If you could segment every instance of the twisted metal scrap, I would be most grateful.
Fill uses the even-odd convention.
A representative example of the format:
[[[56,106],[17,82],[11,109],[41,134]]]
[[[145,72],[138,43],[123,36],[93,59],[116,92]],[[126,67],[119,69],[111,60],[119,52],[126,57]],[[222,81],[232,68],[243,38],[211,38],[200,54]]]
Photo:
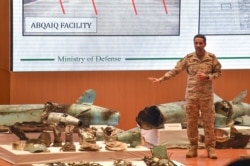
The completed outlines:
[[[119,141],[109,141],[104,143],[106,144],[105,148],[108,150],[115,151],[123,151],[127,149],[127,144]]]
[[[53,163],[49,165],[54,166],[102,166],[102,165],[98,163],[94,163],[93,161],[93,163],[87,162],[79,162],[65,163],[57,162],[59,163]]]
[[[167,154],[167,150],[165,146],[159,145],[158,146],[154,146],[151,151],[152,155],[152,157],[145,156],[143,159],[143,160],[147,166],[178,166],[171,160],[170,159],[170,155]]]
[[[117,137],[119,133],[122,133],[122,129],[121,131],[120,129],[108,126],[109,127],[101,128],[103,132],[104,142],[117,141]]]
[[[68,166],[102,166],[102,165],[98,163],[94,163],[93,161],[93,163],[89,162],[82,162],[78,163],[68,163]]]
[[[96,143],[97,135],[97,129],[94,127],[90,127],[92,128],[79,128],[79,130],[78,135],[80,139],[79,143],[81,144],[86,142],[89,143]]]
[[[94,143],[91,143],[85,142],[83,143],[82,143],[79,149],[79,151],[98,151],[102,148],[100,146]]]
[[[76,147],[75,146],[72,142],[65,142],[65,143],[60,149],[60,151],[76,151]]]
[[[228,101],[224,100],[217,102],[214,104],[215,108],[215,112],[218,114],[220,114],[226,117],[227,117],[226,124],[227,126],[231,126],[229,125],[233,124],[233,120],[232,118],[233,112],[233,108],[232,104]]]
[[[145,156],[143,159],[143,160],[147,166],[177,166],[176,164],[169,159],[162,159],[155,157],[151,157]]]
[[[80,128],[78,134],[78,135],[80,139],[79,141],[80,145],[80,149],[78,150],[83,151],[97,151],[101,149],[101,147],[100,146],[96,144],[97,134],[96,135],[97,129],[94,127],[90,127],[92,128]]]
[[[132,162],[130,161],[126,161],[121,159],[117,159],[119,160],[115,160],[113,163],[113,166],[132,166]]]

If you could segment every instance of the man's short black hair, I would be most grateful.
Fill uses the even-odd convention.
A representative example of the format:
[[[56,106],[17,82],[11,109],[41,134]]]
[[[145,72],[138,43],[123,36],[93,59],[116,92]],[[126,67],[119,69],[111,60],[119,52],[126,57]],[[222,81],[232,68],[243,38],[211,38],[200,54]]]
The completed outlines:
[[[198,38],[196,37],[201,38],[202,38],[205,44],[206,42],[206,36],[202,34],[198,34],[194,36],[193,40],[195,40],[195,38]]]

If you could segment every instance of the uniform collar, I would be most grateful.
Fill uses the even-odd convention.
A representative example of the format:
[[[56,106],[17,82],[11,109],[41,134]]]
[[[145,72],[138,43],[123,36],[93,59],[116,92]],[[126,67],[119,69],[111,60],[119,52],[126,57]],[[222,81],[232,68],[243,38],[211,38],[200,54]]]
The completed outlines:
[[[205,51],[204,55],[200,58],[201,57],[197,57],[199,56],[195,53],[197,52],[194,52],[195,56],[196,59],[202,61],[206,60],[207,58],[208,60],[208,52]]]

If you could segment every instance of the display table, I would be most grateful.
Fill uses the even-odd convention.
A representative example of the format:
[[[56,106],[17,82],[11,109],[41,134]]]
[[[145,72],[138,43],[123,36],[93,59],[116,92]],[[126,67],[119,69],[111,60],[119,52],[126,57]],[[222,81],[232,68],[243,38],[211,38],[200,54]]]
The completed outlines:
[[[145,161],[133,161],[131,162],[133,166],[145,166],[147,165],[143,162]],[[103,166],[114,166],[112,161],[105,161],[103,162],[99,162],[97,163]],[[176,161],[172,161],[178,166],[186,166]],[[34,164],[31,166],[46,166],[48,165],[42,164]]]
[[[151,156],[151,154],[150,149],[147,148],[143,146],[139,146],[135,148],[127,148],[127,150],[123,151],[110,151],[105,149],[105,145],[101,141],[96,143],[101,147],[100,151],[78,151],[78,150],[74,152],[62,152],[60,151],[60,147],[50,147],[47,149],[51,152],[35,153],[31,153],[27,151],[22,151],[14,150],[12,149],[12,145],[0,145],[0,156],[2,159],[11,163],[14,165],[35,164],[51,163],[62,162],[78,162],[82,161],[87,162],[110,161],[113,161],[117,159],[130,160],[142,160],[144,156]],[[75,143],[77,149],[81,148],[80,147],[79,143]]]
[[[187,133],[186,129],[174,130],[159,129],[145,130],[142,129],[141,132],[142,136],[144,137],[146,142],[152,145],[164,145],[168,148],[187,148],[189,144],[188,138],[187,137]],[[250,135],[250,127],[248,126],[235,126],[236,129],[243,134],[245,134]],[[199,134],[203,135],[204,133],[203,127],[199,129]],[[230,128],[229,127],[227,128],[220,128],[227,131],[228,132],[230,132]],[[203,146],[203,144],[200,144],[200,146]]]
[[[56,147],[52,147],[48,148],[51,152],[35,153],[31,153],[27,151],[23,151],[13,150],[11,145],[0,145],[0,158],[16,166],[20,165],[24,166],[47,166],[48,163],[59,163],[57,162],[66,163],[70,163],[74,162],[78,163],[82,161],[83,162],[97,163],[103,166],[113,166],[113,162],[118,159],[121,159],[127,161],[131,161],[132,165],[141,166],[146,166],[143,160],[144,156],[150,156],[152,155],[149,149],[143,146],[139,146],[135,148],[129,148],[124,151],[109,151],[105,149],[103,142],[97,142],[98,146],[102,147],[100,151],[88,151],[64,152],[60,152],[60,148]],[[172,161],[178,166],[184,166],[183,164],[176,161]],[[77,150],[80,145],[76,143]]]

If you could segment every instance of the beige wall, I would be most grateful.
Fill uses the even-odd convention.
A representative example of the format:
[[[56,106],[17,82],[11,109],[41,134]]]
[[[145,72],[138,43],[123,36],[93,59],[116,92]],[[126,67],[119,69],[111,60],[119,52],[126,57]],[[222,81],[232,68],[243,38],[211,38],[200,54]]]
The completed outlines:
[[[110,108],[119,111],[121,114],[121,119],[118,127],[125,129],[129,129],[135,127],[135,118],[140,110],[149,105],[182,100],[184,99],[186,80],[186,76],[185,72],[166,82],[159,84],[154,84],[147,80],[147,77],[152,76],[161,76],[165,71],[130,71],[98,72],[38,72],[14,73],[9,71],[10,55],[10,47],[9,43],[10,39],[9,33],[10,29],[9,22],[9,0],[0,0],[0,16],[1,20],[0,33],[1,40],[0,51],[1,60],[0,61],[0,84],[1,90],[0,97],[0,104],[8,104],[43,103],[50,101],[60,103],[73,103],[86,90],[90,88],[95,90],[97,94],[95,104],[101,106]],[[250,70],[224,70],[221,78],[215,81],[214,91],[220,96],[228,100],[232,99],[241,91],[246,89],[250,92]],[[250,103],[250,93],[244,100],[245,102]]]

